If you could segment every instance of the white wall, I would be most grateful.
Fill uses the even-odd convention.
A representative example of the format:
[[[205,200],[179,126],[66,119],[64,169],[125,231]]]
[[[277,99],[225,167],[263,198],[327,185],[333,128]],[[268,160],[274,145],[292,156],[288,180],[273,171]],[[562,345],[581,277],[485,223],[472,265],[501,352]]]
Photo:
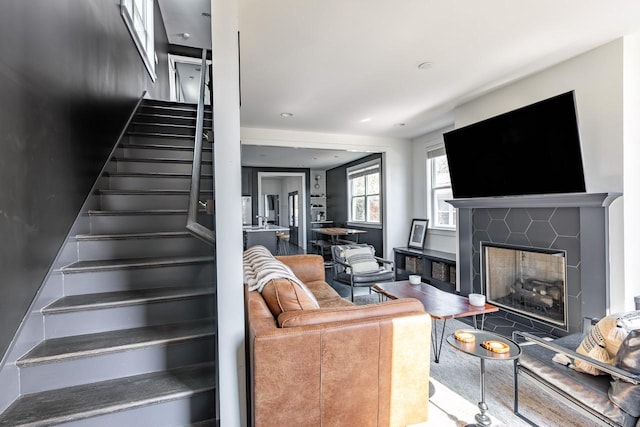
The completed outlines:
[[[251,128],[241,128],[241,139],[243,144],[256,145],[347,150],[350,149],[374,153],[379,152],[384,153],[384,176],[387,196],[384,205],[384,237],[385,257],[391,257],[393,253],[393,247],[406,246],[412,215],[412,204],[413,184],[411,154],[411,143],[405,139],[367,137],[363,136],[267,129]]]
[[[628,183],[623,174],[624,166],[623,151],[626,147],[623,138],[623,40],[619,39],[531,76],[493,91],[457,108],[455,112],[455,126],[461,127],[570,90],[575,90],[587,190],[589,192],[622,192]],[[626,304],[625,270],[624,265],[631,261],[625,257],[623,223],[624,218],[638,218],[638,213],[622,212],[624,203],[620,200],[611,205],[609,234],[610,242],[610,306],[612,311],[621,310]],[[640,181],[636,179],[632,186],[637,186]]]
[[[241,198],[241,176],[240,127],[238,67],[238,0],[215,1],[211,0],[213,55],[216,59],[213,65],[214,105],[215,150],[214,157],[215,182],[225,184],[216,186],[215,198],[217,251],[216,256],[218,328],[218,355],[220,414],[220,424],[226,427],[247,426],[246,407],[244,325],[244,297],[242,269],[242,254],[243,248]]]
[[[448,127],[435,131],[412,140],[413,178],[413,218],[428,218],[427,183],[427,152],[434,147],[442,146],[444,142],[442,135],[446,132],[453,129],[453,125]],[[429,229],[426,237],[425,248],[442,251],[456,253],[457,238],[455,231]]]
[[[623,310],[629,310],[634,308],[633,301],[634,296],[640,296],[640,270],[637,264],[640,257],[640,119],[640,35],[625,37],[623,49],[624,55],[623,78],[624,89],[623,93],[624,113],[623,139],[624,181],[624,238],[624,274],[626,285],[620,297],[624,303]]]

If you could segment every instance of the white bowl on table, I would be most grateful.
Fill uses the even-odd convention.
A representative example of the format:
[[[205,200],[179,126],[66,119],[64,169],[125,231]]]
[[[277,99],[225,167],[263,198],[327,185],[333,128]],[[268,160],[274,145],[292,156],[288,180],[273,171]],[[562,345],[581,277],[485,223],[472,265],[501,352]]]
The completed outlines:
[[[409,275],[409,280],[410,284],[415,285],[419,285],[421,282],[421,276],[419,275]]]
[[[477,306],[484,306],[486,302],[486,299],[485,295],[481,294],[472,293],[468,295],[469,303],[470,305]]]

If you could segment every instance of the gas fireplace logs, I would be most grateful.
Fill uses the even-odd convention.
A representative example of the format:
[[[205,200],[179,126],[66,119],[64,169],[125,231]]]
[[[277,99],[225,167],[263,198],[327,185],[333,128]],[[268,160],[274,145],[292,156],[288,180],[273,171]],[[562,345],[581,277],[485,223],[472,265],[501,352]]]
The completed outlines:
[[[524,279],[520,278],[515,281],[511,287],[511,297],[514,302],[535,306],[543,310],[548,310],[563,303],[563,293],[562,289],[563,285],[563,281],[547,282],[535,279]]]

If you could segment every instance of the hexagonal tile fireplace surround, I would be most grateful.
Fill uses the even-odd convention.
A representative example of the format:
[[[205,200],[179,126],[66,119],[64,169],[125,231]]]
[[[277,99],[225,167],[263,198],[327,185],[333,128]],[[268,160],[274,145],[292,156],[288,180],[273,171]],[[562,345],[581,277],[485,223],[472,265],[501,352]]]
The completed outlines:
[[[619,193],[578,193],[490,198],[455,199],[450,202],[459,210],[458,236],[459,240],[459,251],[458,268],[460,276],[460,293],[466,295],[473,292],[484,293],[480,264],[480,243],[485,242],[529,248],[562,250],[566,251],[568,325],[567,330],[515,313],[501,313],[501,315],[556,336],[561,336],[569,332],[580,331],[583,316],[599,317],[605,314],[608,289],[607,250],[608,219],[607,210],[611,202],[619,197]]]

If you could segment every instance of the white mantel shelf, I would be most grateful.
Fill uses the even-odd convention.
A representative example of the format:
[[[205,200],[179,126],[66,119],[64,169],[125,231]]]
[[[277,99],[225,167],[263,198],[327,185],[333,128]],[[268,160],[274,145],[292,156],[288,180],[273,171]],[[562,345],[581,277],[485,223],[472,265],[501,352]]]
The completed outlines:
[[[608,207],[614,200],[622,195],[622,193],[563,193],[561,194],[529,195],[519,196],[491,197],[467,198],[452,199],[446,201],[456,208],[546,208],[569,207]]]

